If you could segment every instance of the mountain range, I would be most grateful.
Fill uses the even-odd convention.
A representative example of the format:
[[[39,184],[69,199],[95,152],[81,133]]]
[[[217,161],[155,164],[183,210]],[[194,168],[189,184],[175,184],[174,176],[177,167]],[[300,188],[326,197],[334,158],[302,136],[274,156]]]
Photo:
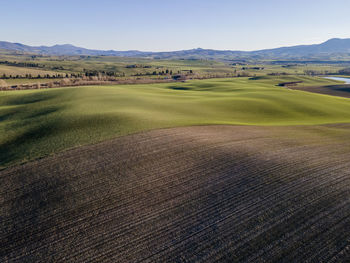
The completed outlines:
[[[46,55],[56,55],[60,56],[64,55],[75,56],[108,56],[131,57],[139,57],[159,59],[172,59],[176,58],[193,59],[236,59],[240,58],[253,59],[288,59],[304,59],[317,57],[320,58],[328,58],[336,55],[338,58],[344,56],[350,57],[350,38],[346,39],[333,38],[321,44],[303,45],[253,51],[242,51],[220,50],[204,49],[200,48],[187,50],[164,52],[146,52],[134,50],[127,51],[101,50],[88,49],[68,44],[49,46],[30,46],[19,43],[13,43],[4,41],[0,41],[0,49],[19,52]]]

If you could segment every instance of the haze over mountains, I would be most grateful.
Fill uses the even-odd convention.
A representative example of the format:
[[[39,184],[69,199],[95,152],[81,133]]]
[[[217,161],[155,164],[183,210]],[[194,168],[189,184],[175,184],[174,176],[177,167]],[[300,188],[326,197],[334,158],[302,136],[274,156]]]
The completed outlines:
[[[350,57],[350,38],[346,39],[333,38],[321,44],[303,45],[253,51],[241,51],[221,50],[203,49],[199,48],[195,49],[187,50],[164,52],[146,52],[134,50],[126,51],[102,50],[96,50],[73,46],[69,44],[49,46],[30,46],[18,43],[13,43],[2,41],[0,41],[0,49],[14,51],[18,52],[33,53],[45,55],[79,55],[102,56],[138,57],[165,59],[175,59],[177,58],[192,59],[204,58],[209,59],[231,59],[240,58],[259,59],[263,58],[280,59],[289,59],[293,58],[298,59],[312,58],[317,57],[326,59],[336,55],[338,59],[344,56]]]

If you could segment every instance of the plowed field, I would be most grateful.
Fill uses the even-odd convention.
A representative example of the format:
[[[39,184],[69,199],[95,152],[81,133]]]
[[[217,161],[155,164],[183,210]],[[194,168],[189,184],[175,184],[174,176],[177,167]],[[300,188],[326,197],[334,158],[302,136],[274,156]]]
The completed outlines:
[[[8,262],[210,262],[344,262],[350,258],[350,125],[337,124],[324,126],[274,127],[234,126],[202,126],[156,130],[122,137],[94,145],[80,147],[16,167],[9,168],[0,172],[0,262]]]

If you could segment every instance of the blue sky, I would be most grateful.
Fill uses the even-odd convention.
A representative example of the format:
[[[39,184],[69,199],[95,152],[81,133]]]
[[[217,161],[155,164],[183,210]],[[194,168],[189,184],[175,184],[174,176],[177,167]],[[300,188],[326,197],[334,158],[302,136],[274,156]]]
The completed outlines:
[[[0,40],[22,43],[32,45],[51,45],[68,43],[83,47],[99,49],[161,51],[200,48],[240,50],[252,50],[299,44],[319,43],[333,37],[350,38],[350,0],[213,0],[174,0],[170,1],[150,0],[69,0],[0,0]]]

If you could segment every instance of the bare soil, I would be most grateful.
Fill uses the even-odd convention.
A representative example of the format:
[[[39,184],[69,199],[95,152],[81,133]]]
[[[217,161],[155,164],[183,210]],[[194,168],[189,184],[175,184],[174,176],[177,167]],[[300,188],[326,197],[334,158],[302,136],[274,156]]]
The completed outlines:
[[[350,85],[346,84],[344,85],[333,85],[323,86],[303,87],[297,87],[292,86],[288,87],[289,89],[306,91],[310,92],[323,94],[328,95],[337,96],[341,97],[350,98]]]
[[[216,262],[349,262],[350,253],[350,124],[324,126],[291,127],[200,126],[157,130],[119,138],[94,145],[77,148],[40,160],[0,171],[0,262]]]

